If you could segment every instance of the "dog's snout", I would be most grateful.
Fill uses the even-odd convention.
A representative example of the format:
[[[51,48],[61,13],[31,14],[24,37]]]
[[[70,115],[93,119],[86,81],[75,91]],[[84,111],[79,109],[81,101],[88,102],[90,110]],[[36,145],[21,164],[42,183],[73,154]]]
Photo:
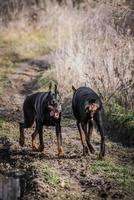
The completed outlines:
[[[58,103],[56,102],[53,103],[54,107],[58,107]]]
[[[54,105],[56,104],[56,100],[53,99],[52,102],[53,106]]]

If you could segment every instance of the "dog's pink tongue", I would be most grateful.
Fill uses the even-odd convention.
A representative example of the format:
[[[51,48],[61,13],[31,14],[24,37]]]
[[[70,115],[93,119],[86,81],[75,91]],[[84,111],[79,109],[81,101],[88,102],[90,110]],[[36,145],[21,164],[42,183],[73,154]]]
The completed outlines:
[[[57,112],[51,111],[50,114],[50,116],[55,118],[59,118],[59,113]]]
[[[55,114],[55,118],[59,118],[59,113],[57,111]]]

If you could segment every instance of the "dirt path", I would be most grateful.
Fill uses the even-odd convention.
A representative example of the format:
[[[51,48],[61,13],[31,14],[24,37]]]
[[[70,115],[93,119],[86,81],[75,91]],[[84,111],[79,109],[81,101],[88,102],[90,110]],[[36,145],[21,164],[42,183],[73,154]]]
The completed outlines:
[[[32,129],[27,131],[25,147],[21,148],[18,144],[18,121],[21,119],[22,115],[21,111],[22,103],[26,94],[30,93],[37,88],[37,81],[43,69],[38,63],[33,64],[32,62],[18,63],[19,67],[10,77],[9,82],[0,100],[0,116],[2,116],[6,122],[7,129],[10,130],[6,138],[1,139],[0,146],[0,170],[2,174],[19,173],[22,199],[75,199],[87,199],[92,200],[97,199],[122,199],[129,200],[134,199],[134,195],[133,191],[129,185],[134,183],[133,181],[134,175],[130,173],[132,180],[128,182],[129,176],[129,169],[131,170],[133,166],[133,159],[134,157],[132,149],[124,148],[121,146],[107,141],[107,155],[104,161],[98,161],[98,135],[95,135],[94,140],[96,148],[96,154],[85,157],[82,156],[82,148],[78,132],[76,128],[74,120],[63,118],[62,123],[63,139],[66,158],[59,159],[57,155],[57,151],[56,138],[54,130],[50,128],[45,130],[44,133],[45,149],[43,153],[33,152],[31,148],[31,137]],[[128,172],[123,170],[128,169]],[[120,177],[117,177],[118,173]]]

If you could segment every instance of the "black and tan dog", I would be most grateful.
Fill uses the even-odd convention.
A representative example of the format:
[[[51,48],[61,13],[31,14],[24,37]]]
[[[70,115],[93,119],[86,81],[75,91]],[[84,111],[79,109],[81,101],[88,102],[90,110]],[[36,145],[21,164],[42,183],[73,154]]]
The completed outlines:
[[[61,124],[60,126],[61,118],[61,109],[60,98],[59,94],[57,90],[57,86],[55,84],[55,91],[51,92],[52,83],[49,86],[49,91],[47,92],[38,92],[34,94],[27,96],[25,100],[23,106],[24,120],[25,121],[20,123],[20,138],[19,142],[22,147],[24,144],[25,139],[24,134],[24,130],[25,128],[29,128],[33,125],[34,121],[36,124],[36,128],[33,134],[32,135],[32,147],[33,149],[37,149],[35,142],[36,135],[39,134],[39,138],[40,144],[38,149],[39,151],[43,151],[44,147],[43,138],[43,126],[55,126],[56,128],[56,133],[58,145],[58,153],[59,157],[64,155],[64,151],[62,145]]]
[[[99,157],[101,160],[103,156],[104,158],[105,153],[105,149],[104,132],[104,122],[103,118],[104,116],[104,112],[103,108],[102,103],[98,95],[91,89],[87,87],[81,87],[77,89],[73,88],[75,87],[73,85],[72,88],[74,92],[72,102],[72,107],[74,115],[77,121],[77,126],[80,133],[82,143],[83,147],[83,155],[86,155],[88,152],[88,147],[91,153],[93,153],[95,151],[93,146],[91,143],[92,136],[94,123],[96,124],[100,133],[101,137],[101,141]]]

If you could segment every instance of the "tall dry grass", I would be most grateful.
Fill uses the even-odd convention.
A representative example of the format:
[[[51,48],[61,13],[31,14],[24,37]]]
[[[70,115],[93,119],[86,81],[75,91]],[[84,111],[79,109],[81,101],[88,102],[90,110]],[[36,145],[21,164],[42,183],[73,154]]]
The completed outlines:
[[[113,99],[126,106],[134,106],[133,98],[134,96],[134,42],[132,37],[128,34],[124,35],[120,35],[116,32],[115,27],[113,15],[112,8],[109,4],[101,4],[95,8],[91,8],[85,11],[86,10],[65,9],[60,11],[60,15],[55,15],[56,26],[55,37],[57,37],[58,47],[53,54],[54,58],[54,77],[58,83],[62,91],[67,94],[71,92],[71,85],[78,87],[84,85],[86,85],[92,88],[100,94],[106,102],[107,101]]]
[[[133,107],[134,105],[133,99],[134,95],[134,66],[134,39],[128,34],[130,33],[129,28],[127,34],[124,35],[117,32],[115,26],[115,21],[113,15],[112,4],[104,3],[99,3],[95,6],[80,8],[73,8],[71,3],[61,6],[55,1],[45,1],[45,7],[38,9],[33,10],[32,15],[29,10],[23,9],[8,25],[6,31],[7,41],[11,36],[14,46],[15,52],[23,55],[27,49],[31,55],[33,51],[35,52],[34,56],[36,56],[36,52],[40,53],[38,49],[43,49],[46,47],[51,50],[51,57],[53,60],[53,65],[52,76],[58,84],[60,89],[65,95],[65,96],[72,92],[71,89],[72,84],[76,87],[86,85],[92,88],[101,95],[104,101],[115,100],[126,106]],[[4,29],[2,33],[6,33]],[[123,34],[123,31],[119,32]],[[35,18],[30,18],[31,16]]]

